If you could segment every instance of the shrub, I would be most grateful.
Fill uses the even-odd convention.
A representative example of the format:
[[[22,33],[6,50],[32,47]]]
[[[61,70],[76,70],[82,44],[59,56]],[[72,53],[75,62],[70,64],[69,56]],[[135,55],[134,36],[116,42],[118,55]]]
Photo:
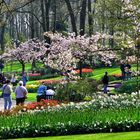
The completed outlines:
[[[87,78],[83,80],[79,80],[77,81],[64,84],[61,84],[57,85],[57,92],[56,99],[63,101],[79,101],[83,100],[86,95],[93,96],[91,95],[97,91],[98,82],[96,80]]]
[[[58,73],[59,75],[60,72],[56,69],[54,69],[48,66],[44,67],[46,68],[42,68],[38,69],[40,68],[35,69],[36,72],[41,74],[42,75],[46,75],[47,74],[52,75]]]
[[[129,93],[129,94],[133,92],[136,92],[137,91],[137,79],[130,79],[132,80],[125,81],[122,86],[118,89],[116,89],[117,92],[122,93]],[[140,84],[139,85],[139,88],[138,89],[140,89]],[[140,83],[140,81],[139,79],[138,82]]]

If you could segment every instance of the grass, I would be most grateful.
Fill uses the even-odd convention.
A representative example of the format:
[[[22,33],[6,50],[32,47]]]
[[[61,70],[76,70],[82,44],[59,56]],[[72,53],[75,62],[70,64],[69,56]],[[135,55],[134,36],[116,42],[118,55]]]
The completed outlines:
[[[123,133],[108,133],[94,134],[78,135],[63,136],[47,137],[31,138],[27,138],[17,139],[20,140],[29,140],[27,139],[32,140],[140,140],[140,132],[125,132]]]
[[[21,72],[22,71],[22,67],[20,63],[16,61],[13,62],[10,62],[6,64],[5,65],[4,70],[3,68],[3,72],[9,72],[9,73],[17,71],[15,72]],[[25,69],[27,71],[31,70],[31,64],[29,63],[27,63]],[[43,64],[41,63],[36,63],[37,68],[39,68],[43,67]]]
[[[102,76],[103,78],[104,73],[107,72],[108,72],[109,75],[116,74],[120,74],[121,72],[119,67],[111,68],[113,67],[107,68],[109,67],[103,67],[105,68],[100,68],[94,69],[93,74],[94,75],[90,78],[93,78],[97,80],[99,80]],[[136,70],[136,68],[137,68],[134,64],[131,69],[132,70]]]
[[[35,102],[36,100],[37,92],[35,93],[28,93],[28,97],[27,95],[28,98],[25,100],[28,102]],[[16,100],[15,99],[15,95],[16,94],[12,93],[12,99]]]

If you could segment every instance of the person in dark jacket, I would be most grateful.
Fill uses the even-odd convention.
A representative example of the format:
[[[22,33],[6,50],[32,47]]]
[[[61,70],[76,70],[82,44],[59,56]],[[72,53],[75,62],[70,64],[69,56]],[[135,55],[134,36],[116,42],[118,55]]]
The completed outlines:
[[[103,88],[104,93],[108,94],[107,93],[107,89],[109,81],[108,73],[106,71],[105,74],[102,80],[103,86],[104,84],[104,90]]]
[[[27,74],[25,73],[24,72],[22,76],[23,86],[26,86],[27,80],[28,82]]]
[[[131,66],[127,61],[127,65],[126,63],[124,70],[125,68],[125,80],[127,80],[131,79]]]
[[[120,68],[122,76],[122,80],[125,80],[125,67],[126,65],[123,60],[120,65]]]
[[[37,102],[40,102],[42,98],[43,99],[46,99],[46,95],[47,85],[46,87],[45,82],[42,82],[37,91]]]

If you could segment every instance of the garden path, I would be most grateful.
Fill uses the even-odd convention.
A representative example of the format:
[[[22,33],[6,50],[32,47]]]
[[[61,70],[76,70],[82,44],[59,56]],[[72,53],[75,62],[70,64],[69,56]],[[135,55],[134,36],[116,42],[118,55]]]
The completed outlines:
[[[3,98],[0,98],[0,111],[2,111],[4,107],[4,102]],[[16,106],[16,101],[14,100],[12,100],[12,107]],[[30,102],[25,101],[25,104],[28,104]]]
[[[123,84],[120,82],[110,82],[107,89],[108,89],[109,93],[111,93],[111,91],[117,88],[121,88],[119,87]],[[101,92],[103,92],[103,88],[102,86]]]

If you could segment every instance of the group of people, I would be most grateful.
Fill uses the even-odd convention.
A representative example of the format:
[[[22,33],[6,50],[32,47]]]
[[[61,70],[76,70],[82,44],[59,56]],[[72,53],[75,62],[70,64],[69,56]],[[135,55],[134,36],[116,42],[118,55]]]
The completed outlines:
[[[122,74],[122,80],[126,80],[131,79],[131,66],[128,62],[126,63],[123,61],[121,61],[120,69]],[[109,79],[108,72],[105,72],[105,73],[102,79],[103,87],[103,91],[106,95],[108,91],[107,88],[109,83]]]
[[[4,100],[4,110],[10,110],[12,105],[12,96],[11,94],[13,90],[11,85],[11,81],[10,80],[6,80],[6,81],[2,88],[2,94],[1,96]],[[14,92],[16,97],[16,105],[23,105],[28,93],[28,92],[25,86],[23,86],[23,81],[19,81],[19,85],[16,87]]]
[[[5,99],[4,100],[4,110],[10,110],[12,106],[12,97],[11,93],[13,92],[13,89],[11,85],[12,84],[15,89],[14,91],[16,99],[16,105],[24,105],[25,99],[27,98],[28,90],[26,88],[26,84],[28,80],[27,75],[25,72],[22,77],[21,81],[18,82],[15,73],[12,77],[11,80],[6,80],[3,85],[1,89],[2,89],[2,93],[1,98]],[[48,86],[46,86],[44,82],[42,82],[37,91],[37,102],[40,102],[42,98],[43,99],[53,99],[53,97],[55,93],[54,89],[52,87]]]
[[[121,69],[122,76],[122,80],[126,80],[131,79],[131,66],[127,61],[126,63],[123,61],[121,61],[120,69]]]
[[[7,79],[1,74],[0,73],[0,77],[4,77],[5,78],[0,78],[1,80],[2,86],[1,90],[2,89],[1,99],[2,97],[4,100],[4,110],[10,110],[12,105],[12,96],[11,94],[13,91],[11,84],[13,85],[14,88],[15,86],[14,94],[15,92],[16,100],[16,105],[24,105],[25,99],[27,98],[27,94],[28,92],[25,86],[26,86],[26,82],[28,81],[26,73],[24,73],[22,77],[21,81],[19,81],[19,85],[17,86],[18,81],[15,74],[13,74],[11,80]]]
[[[47,100],[52,99],[53,99],[53,97],[55,93],[54,89],[52,89],[54,88],[50,86],[46,86],[45,83],[46,82],[42,82],[38,89],[37,94],[37,102],[39,102],[43,99],[49,99]]]

